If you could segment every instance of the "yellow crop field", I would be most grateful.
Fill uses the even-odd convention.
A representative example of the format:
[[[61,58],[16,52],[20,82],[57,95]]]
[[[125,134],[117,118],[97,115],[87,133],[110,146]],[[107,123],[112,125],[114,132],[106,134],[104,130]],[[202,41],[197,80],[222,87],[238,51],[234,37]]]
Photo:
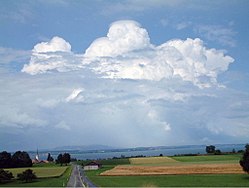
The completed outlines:
[[[119,165],[112,169],[101,173],[102,176],[129,176],[150,175],[169,175],[198,174],[244,174],[244,173],[239,164],[192,164],[194,165],[190,165],[162,166],[135,166]]]
[[[155,164],[170,163],[175,163],[179,162],[169,157],[142,157],[140,158],[130,158],[129,160],[131,164]]]
[[[17,174],[20,173],[21,173],[27,169],[30,169],[34,171],[38,178],[53,177],[58,177],[62,175],[66,170],[69,167],[33,167],[29,168],[19,168],[5,169],[13,173],[14,177],[17,177]]]

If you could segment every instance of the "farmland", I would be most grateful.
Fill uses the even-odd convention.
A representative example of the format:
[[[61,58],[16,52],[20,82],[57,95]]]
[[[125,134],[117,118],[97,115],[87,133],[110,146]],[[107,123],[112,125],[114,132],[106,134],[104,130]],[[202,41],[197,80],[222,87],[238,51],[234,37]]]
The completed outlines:
[[[173,159],[180,162],[191,162],[195,163],[202,162],[209,163],[207,162],[216,163],[220,162],[225,163],[236,163],[240,160],[241,156],[240,154],[231,154],[229,155],[213,155],[195,156],[180,156],[170,157]]]
[[[38,177],[39,178],[34,181],[30,183],[24,183],[20,181],[15,179],[11,182],[10,183],[2,184],[0,186],[7,187],[57,187],[66,186],[69,177],[71,172],[71,166],[66,166],[60,167],[62,166],[53,165],[41,164],[43,165],[38,165],[30,168],[28,169],[32,169]],[[17,174],[22,172],[29,168],[15,168],[11,169],[5,169],[13,173],[16,179],[16,177]]]
[[[131,176],[152,175],[171,175],[198,174],[242,174],[244,173],[239,164],[183,164],[183,165],[161,166],[124,166],[120,165],[110,170],[101,173],[101,175],[106,176]]]
[[[234,187],[249,186],[249,176],[243,172],[238,164],[241,155],[222,155],[218,156],[214,155],[209,156],[189,156],[169,157],[173,160],[167,160],[167,158],[142,158],[135,160],[135,165],[133,159],[130,159],[131,164],[121,165],[106,165],[101,169],[96,171],[86,172],[87,176],[97,185],[103,187],[128,187],[132,186],[137,187],[145,186],[162,187],[172,186],[193,187],[207,187],[214,186],[218,187],[227,186]],[[114,170],[119,170],[124,168],[126,174],[119,174]],[[165,170],[171,173],[165,174]],[[110,172],[114,173],[108,175]],[[134,174],[129,174],[131,172]],[[193,172],[195,173],[188,173]]]
[[[149,164],[164,164],[175,163],[179,161],[172,159],[174,158],[166,157],[143,157],[141,158],[130,158],[129,160],[130,164],[136,165],[140,164],[144,165]]]
[[[21,168],[5,169],[7,170],[11,172],[12,172],[14,177],[17,177],[17,174],[20,173],[21,173],[27,169],[29,169],[33,170],[38,178],[43,178],[58,177],[62,175],[68,167],[64,167],[66,166],[62,167],[41,167],[25,168]]]

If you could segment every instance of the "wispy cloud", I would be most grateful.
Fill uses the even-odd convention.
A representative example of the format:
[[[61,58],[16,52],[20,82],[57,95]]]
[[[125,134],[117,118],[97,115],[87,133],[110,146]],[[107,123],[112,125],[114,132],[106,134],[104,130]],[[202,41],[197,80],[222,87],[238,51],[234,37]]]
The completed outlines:
[[[236,41],[235,39],[236,33],[231,27],[227,27],[220,25],[200,25],[196,27],[195,26],[195,31],[205,38],[206,39],[211,41],[215,41],[224,46],[235,47],[236,45]]]
[[[122,1],[112,1],[111,3],[107,1],[106,5],[105,3],[106,8],[101,12],[104,14],[116,14],[122,12],[131,12],[135,13],[137,12],[141,12],[152,9],[157,8],[176,8],[180,6],[182,7],[185,3],[185,5],[188,4],[188,1],[184,0],[177,0],[179,1],[171,0],[145,0],[147,1],[141,0],[124,0]]]
[[[16,50],[16,49],[0,47],[0,55],[1,59],[0,63],[3,64],[7,64],[15,62],[22,62],[26,61],[30,58],[31,52],[31,51],[20,50]]]
[[[11,71],[11,72],[15,71],[16,72],[20,70],[23,65],[24,64],[29,61],[31,53],[31,51],[20,50],[16,50],[16,49],[0,47],[0,59],[1,57],[0,66],[0,72],[7,72]],[[12,68],[16,67],[15,68],[15,69]]]
[[[186,22],[181,22],[177,24],[176,23],[176,28],[177,30],[181,30],[191,26],[192,24],[192,22],[188,21]]]
[[[12,21],[10,22],[14,21],[16,23],[24,24],[29,23],[29,21],[34,19],[35,16],[31,1],[26,1],[25,3],[20,1],[8,1],[8,3],[9,4],[5,5],[6,2],[1,2],[0,13],[0,21],[3,22],[8,21],[6,22]],[[10,7],[15,7],[15,9],[14,10],[9,8]]]

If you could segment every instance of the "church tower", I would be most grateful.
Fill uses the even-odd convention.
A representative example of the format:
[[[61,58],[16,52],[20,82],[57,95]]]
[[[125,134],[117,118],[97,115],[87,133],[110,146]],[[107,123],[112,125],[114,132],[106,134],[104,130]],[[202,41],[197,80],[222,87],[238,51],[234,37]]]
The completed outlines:
[[[35,158],[38,162],[39,161],[39,157],[38,148],[37,151]]]

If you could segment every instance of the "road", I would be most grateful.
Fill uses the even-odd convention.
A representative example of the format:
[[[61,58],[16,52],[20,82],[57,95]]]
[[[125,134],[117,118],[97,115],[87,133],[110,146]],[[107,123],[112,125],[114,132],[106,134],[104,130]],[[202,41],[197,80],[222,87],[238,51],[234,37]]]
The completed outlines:
[[[92,183],[87,177],[84,172],[84,171],[81,167],[80,165],[79,167],[79,171],[81,175],[82,180],[87,187],[97,188],[97,186]]]
[[[96,186],[86,177],[84,172],[80,165],[73,165],[73,169],[69,180],[67,186],[68,187],[92,187],[96,188]]]

